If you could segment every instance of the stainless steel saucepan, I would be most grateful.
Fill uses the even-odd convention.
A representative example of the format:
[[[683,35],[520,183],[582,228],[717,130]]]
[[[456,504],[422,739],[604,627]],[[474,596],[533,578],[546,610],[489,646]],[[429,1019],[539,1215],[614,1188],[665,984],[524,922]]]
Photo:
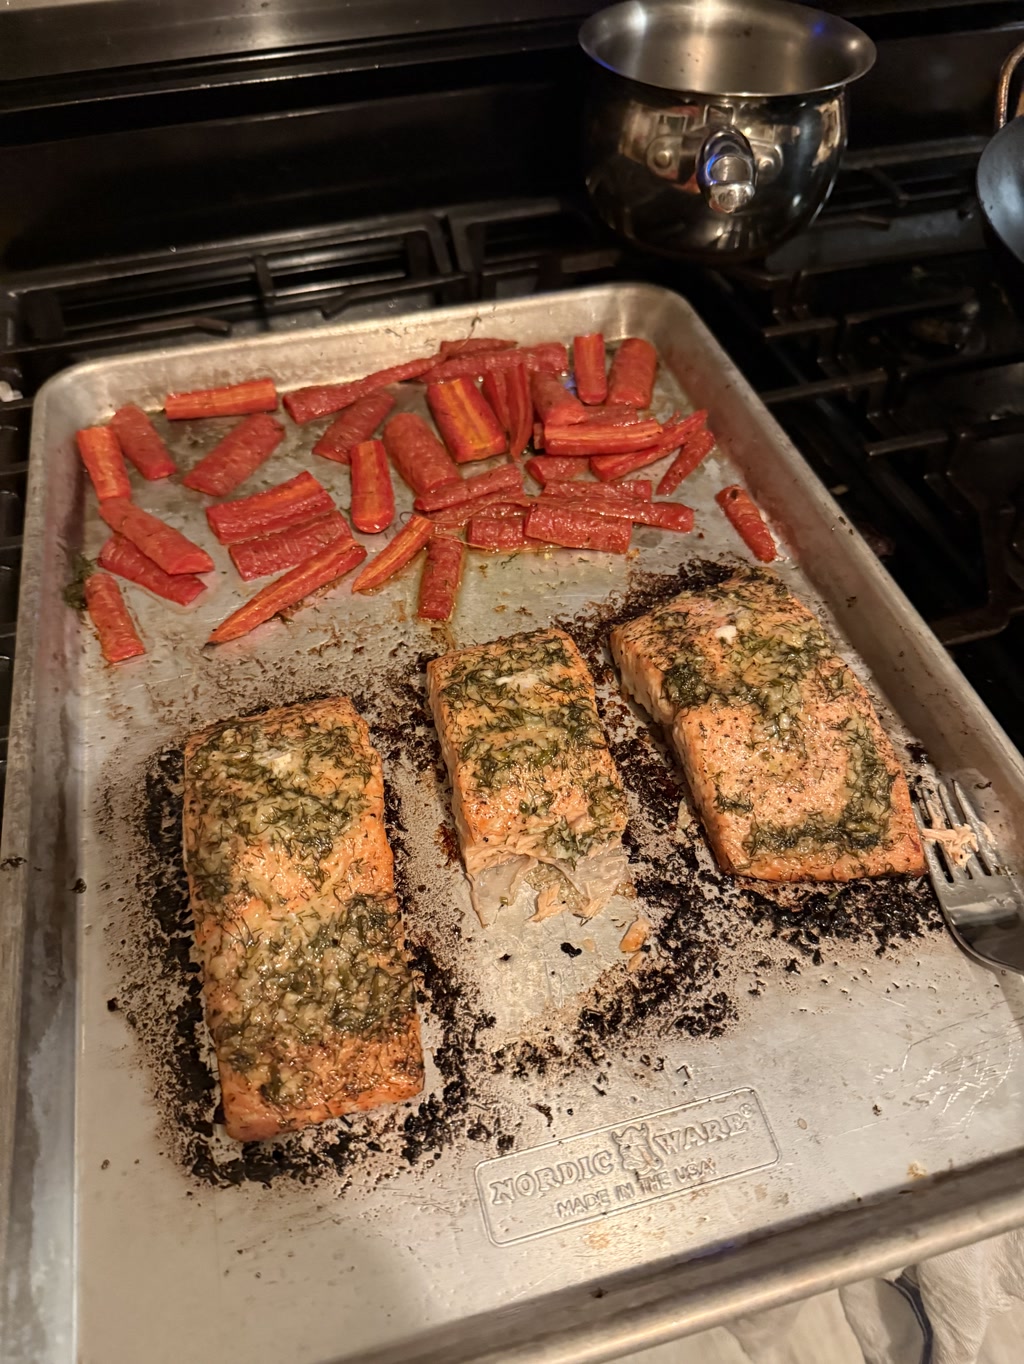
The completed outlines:
[[[863,32],[840,18],[784,0],[626,0],[591,16],[580,30],[580,44],[595,65],[586,132],[587,185],[596,209],[609,225],[638,244],[661,253],[718,260],[747,258],[765,253],[812,220],[832,188],[846,139],[845,87],[872,68],[875,46]]]

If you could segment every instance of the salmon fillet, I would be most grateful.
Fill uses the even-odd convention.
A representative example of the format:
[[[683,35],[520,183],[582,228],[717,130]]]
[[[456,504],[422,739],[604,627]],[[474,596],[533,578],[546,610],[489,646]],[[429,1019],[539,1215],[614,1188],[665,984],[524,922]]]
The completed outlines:
[[[365,724],[347,698],[290,706],[220,723],[189,738],[185,748],[184,851],[197,942],[202,960],[206,1016],[216,1050],[227,1134],[240,1141],[258,1140],[360,1109],[410,1098],[423,1087],[423,1063],[414,993],[394,887],[392,855],[383,828],[383,773]]]
[[[612,631],[611,648],[627,691],[668,730],[717,858],[724,870],[766,880],[841,880],[892,873],[924,873],[923,855],[905,777],[863,685],[842,661],[816,618],[774,575],[763,570],[743,570],[716,587],[690,592]]]
[[[586,918],[600,911],[624,876],[627,862],[620,838],[626,823],[626,801],[598,716],[592,679],[572,639],[561,630],[549,629],[453,652],[431,661],[427,668],[429,698],[452,786],[453,813],[476,912],[485,926],[514,897],[525,877],[537,892],[537,918],[568,908]]]

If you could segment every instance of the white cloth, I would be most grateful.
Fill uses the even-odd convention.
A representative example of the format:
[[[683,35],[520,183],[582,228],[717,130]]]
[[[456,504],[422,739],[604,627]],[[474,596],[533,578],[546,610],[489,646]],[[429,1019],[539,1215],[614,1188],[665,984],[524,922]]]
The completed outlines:
[[[1024,1300],[1024,1231],[1017,1231],[933,1258],[909,1269],[839,1289],[839,1296],[846,1317],[867,1364],[977,1364],[990,1319]],[[802,1307],[797,1303],[731,1322],[729,1328],[752,1364],[789,1364],[793,1356],[786,1339]]]

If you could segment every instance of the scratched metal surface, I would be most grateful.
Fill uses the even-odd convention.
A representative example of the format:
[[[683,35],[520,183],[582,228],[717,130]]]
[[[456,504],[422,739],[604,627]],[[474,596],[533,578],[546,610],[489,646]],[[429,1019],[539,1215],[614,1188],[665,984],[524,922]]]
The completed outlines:
[[[597,1359],[1024,1221],[1019,1155],[1024,1116],[1020,983],[973,965],[935,931],[876,956],[873,943],[831,942],[824,968],[774,980],[754,999],[750,952],[738,951],[730,980],[740,1017],[717,1038],[686,1037],[657,1026],[607,1062],[556,1075],[490,1076],[487,1120],[511,1135],[504,1147],[456,1138],[418,1165],[395,1159],[395,1119],[357,1119],[353,1132],[382,1132],[383,1150],[344,1174],[221,1187],[186,1170],[156,1063],[176,1006],[162,984],[131,1019],[116,1002],[131,989],[154,884],[138,829],[155,755],[215,718],[317,692],[351,692],[379,709],[387,662],[544,624],[626,589],[637,570],[668,571],[690,556],[742,555],[712,496],[739,476],[767,510],[786,553],[779,572],[828,619],[846,654],[873,686],[896,742],[913,734],[943,771],[974,779],[985,818],[1020,862],[1024,772],[1006,739],[695,316],[678,296],[646,286],[611,286],[553,296],[94,362],[56,378],[37,399],[16,683],[16,733],[2,851],[6,922],[26,913],[21,1038],[16,1119],[4,1337],[7,1356],[46,1364],[351,1359],[372,1351],[396,1359]],[[649,336],[662,354],[659,408],[708,406],[721,447],[684,487],[704,539],[639,531],[631,562],[560,552],[502,561],[474,555],[450,634],[440,637],[411,619],[414,575],[365,600],[343,589],[296,617],[210,655],[200,641],[243,594],[227,571],[190,613],[131,592],[150,655],[116,670],[102,667],[94,638],[59,600],[76,549],[95,552],[104,537],[72,450],[71,434],[129,399],[157,409],[165,392],[273,372],[282,387],[355,375],[431,349],[479,318],[478,330],[528,341],[591,331]],[[437,849],[444,795],[420,759],[413,723],[385,765],[408,831],[410,936],[454,941],[461,971],[494,1015],[476,1066],[566,1008],[618,961],[617,938],[637,907],[620,899],[586,928],[561,919],[532,926],[511,909],[486,933],[474,923],[461,873]],[[224,570],[227,560],[175,486],[148,486],[143,505],[202,539]],[[309,467],[309,435],[289,426],[288,443],[245,491]],[[347,471],[315,460],[317,474],[346,502]],[[206,436],[183,427],[172,438],[183,466]],[[708,896],[707,921],[734,933],[729,904]],[[432,1055],[444,1037],[429,1005],[423,1035]],[[644,725],[628,712],[613,721],[620,740]],[[213,1133],[208,1151],[226,1167],[235,1153]],[[642,1047],[659,1053],[660,1068],[635,1064]],[[443,1081],[428,1060],[428,1092]],[[877,1199],[870,1222],[854,1210]]]

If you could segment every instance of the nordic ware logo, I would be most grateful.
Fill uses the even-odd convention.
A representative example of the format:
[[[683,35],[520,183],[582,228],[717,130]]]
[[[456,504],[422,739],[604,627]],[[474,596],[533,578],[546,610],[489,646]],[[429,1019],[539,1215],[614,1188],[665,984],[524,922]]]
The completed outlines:
[[[611,1132],[612,1138],[618,1148],[620,1160],[624,1169],[631,1170],[636,1174],[650,1170],[660,1170],[663,1162],[660,1156],[656,1154],[652,1147],[649,1124],[626,1127],[622,1132]]]
[[[477,1187],[489,1234],[499,1245],[552,1231],[774,1164],[779,1152],[754,1090],[743,1089],[645,1117],[641,1120],[584,1133],[537,1148],[482,1163],[476,1169]]]

